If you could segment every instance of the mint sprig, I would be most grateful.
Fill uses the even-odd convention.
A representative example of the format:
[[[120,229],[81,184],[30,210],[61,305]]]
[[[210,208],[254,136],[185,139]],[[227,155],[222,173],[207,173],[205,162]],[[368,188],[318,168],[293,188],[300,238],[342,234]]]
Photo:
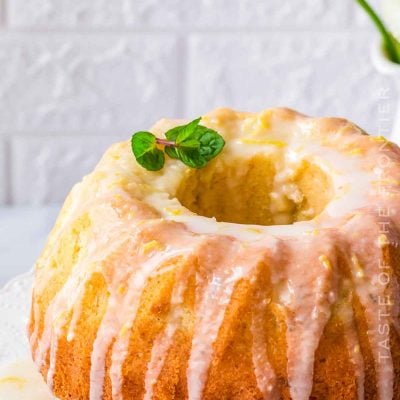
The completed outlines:
[[[366,0],[356,0],[359,4],[365,11],[368,15],[382,36],[383,44],[391,61],[400,64],[400,43],[394,36],[387,28],[381,19],[375,11]]]
[[[191,168],[202,168],[212,159],[218,155],[222,150],[225,144],[224,138],[215,131],[199,124],[202,118],[198,118],[185,125],[178,126],[168,130],[165,134],[166,139],[158,138],[150,132],[144,131],[136,132],[131,139],[131,144],[133,153],[138,163],[147,170],[153,171],[157,171],[163,168],[165,161],[165,153],[171,158],[179,160]]]

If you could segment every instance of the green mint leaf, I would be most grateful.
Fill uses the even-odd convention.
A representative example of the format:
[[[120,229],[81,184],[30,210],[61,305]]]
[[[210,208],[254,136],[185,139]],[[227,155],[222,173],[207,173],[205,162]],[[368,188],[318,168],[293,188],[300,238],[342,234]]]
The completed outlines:
[[[131,141],[133,153],[134,153],[135,157],[140,157],[142,156],[150,150],[151,150],[156,147],[156,138],[152,133],[145,131],[140,131],[135,133],[132,137]]]
[[[166,138],[170,141],[175,141],[177,136],[178,136],[179,132],[185,127],[183,126],[177,126],[169,130],[165,133]]]
[[[178,145],[186,140],[190,139],[194,135],[199,124],[201,119],[201,117],[192,121],[188,124],[183,127],[183,128],[178,134],[175,141],[176,141],[177,146]]]
[[[165,149],[164,148],[166,154],[171,158],[175,159],[179,159],[179,155],[177,151],[177,148],[172,146],[166,146]]]
[[[179,159],[186,165],[192,168],[202,168],[206,165],[207,161],[201,154],[199,149],[187,149],[179,148],[178,151]]]
[[[178,145],[181,141],[182,142],[192,136],[196,130],[197,126],[198,126],[201,119],[201,117],[196,119],[185,125],[178,126],[173,128],[169,130],[165,133],[166,138],[171,141],[175,141]]]
[[[134,134],[131,139],[131,145],[133,153],[138,163],[143,167],[148,170],[153,171],[157,171],[161,169],[164,165],[165,159],[164,153],[157,148],[156,141],[156,137],[152,133],[144,131],[139,131]]]
[[[209,161],[218,155],[222,150],[225,144],[225,142],[221,135],[220,135],[215,131],[202,126],[201,125],[202,130],[202,134],[199,140],[200,142],[200,152],[203,157],[208,161]]]
[[[195,139],[188,139],[182,142],[177,145],[180,148],[189,148],[196,149],[200,148],[200,146],[201,144],[199,140]]]

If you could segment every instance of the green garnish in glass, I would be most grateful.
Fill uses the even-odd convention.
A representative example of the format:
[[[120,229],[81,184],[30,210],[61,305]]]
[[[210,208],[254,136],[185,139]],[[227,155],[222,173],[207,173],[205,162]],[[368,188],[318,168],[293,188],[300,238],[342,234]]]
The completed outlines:
[[[380,33],[382,37],[384,47],[390,60],[396,63],[400,64],[400,43],[394,36],[387,28],[381,19],[375,11],[366,0],[356,0],[360,5],[364,9],[371,19]]]

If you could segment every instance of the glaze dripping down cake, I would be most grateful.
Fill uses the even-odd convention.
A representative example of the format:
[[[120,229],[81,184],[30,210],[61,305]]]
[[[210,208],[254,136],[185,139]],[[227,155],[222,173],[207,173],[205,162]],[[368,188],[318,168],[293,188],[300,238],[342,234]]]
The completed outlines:
[[[204,116],[201,123],[219,132],[227,142],[222,153],[202,169],[194,170],[171,158],[160,172],[145,171],[133,158],[129,142],[115,144],[108,150],[94,171],[75,186],[67,199],[36,268],[29,334],[33,359],[58,399],[169,399],[243,399],[336,399],[400,399],[399,252],[400,148],[382,138],[369,136],[347,120],[331,118],[310,118],[286,109],[271,109],[255,114],[219,109]],[[151,129],[158,137],[183,121],[161,120]]]

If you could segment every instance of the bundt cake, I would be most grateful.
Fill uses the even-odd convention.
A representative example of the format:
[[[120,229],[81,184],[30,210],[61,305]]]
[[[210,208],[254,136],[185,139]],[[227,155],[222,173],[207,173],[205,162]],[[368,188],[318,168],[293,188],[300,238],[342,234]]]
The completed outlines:
[[[201,124],[221,133],[226,143],[222,153],[201,169],[192,169],[169,157],[162,171],[148,172],[134,160],[129,142],[115,144],[109,149],[93,172],[71,190],[36,267],[31,314],[28,330],[33,358],[52,391],[60,399],[191,399],[295,399],[400,399],[400,252],[398,244],[400,224],[400,148],[381,137],[371,137],[347,120],[332,118],[310,118],[287,109],[270,109],[256,114],[220,108],[202,117]],[[159,137],[182,121],[161,119],[151,130]]]

